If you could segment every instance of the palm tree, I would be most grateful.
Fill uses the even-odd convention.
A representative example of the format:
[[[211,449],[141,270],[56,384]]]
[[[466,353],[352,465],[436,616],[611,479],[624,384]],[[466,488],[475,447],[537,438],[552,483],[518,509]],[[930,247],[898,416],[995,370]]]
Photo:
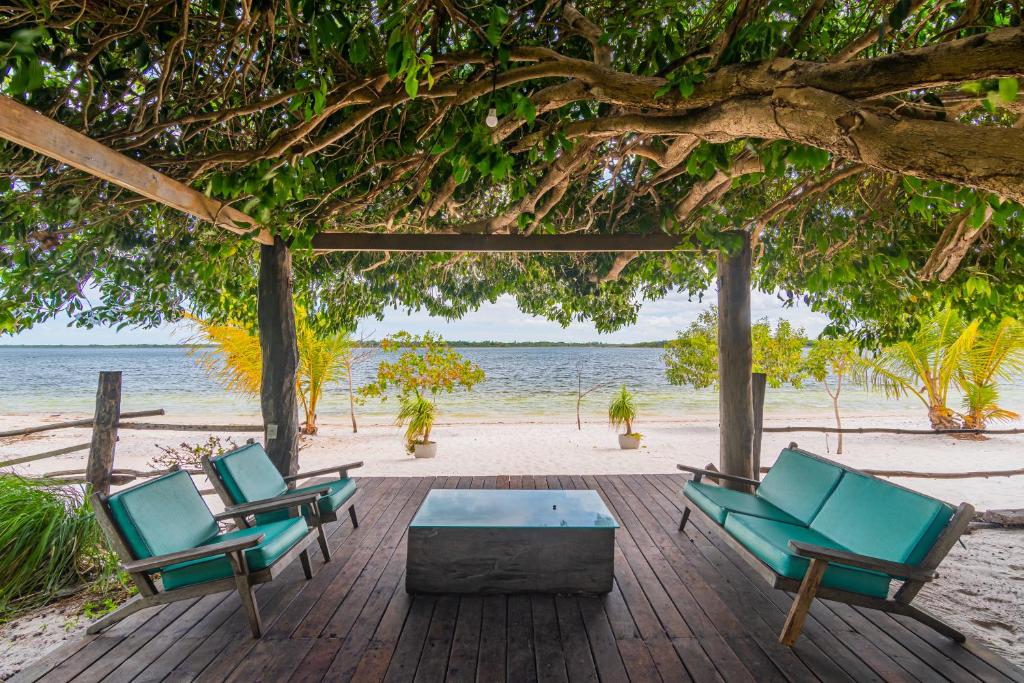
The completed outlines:
[[[199,329],[192,342],[212,347],[207,349],[195,349],[192,353],[198,353],[200,363],[208,373],[228,390],[247,396],[257,397],[260,392],[262,369],[262,354],[258,335],[242,325],[234,322],[218,323],[203,320],[186,313],[185,317],[194,323]],[[305,434],[316,434],[318,429],[316,421],[318,405],[327,384],[346,373],[346,359],[351,353],[352,343],[345,333],[323,336],[317,334],[303,311],[296,310],[296,327],[299,362],[296,390],[304,413],[304,422],[300,430]]]
[[[1024,374],[1024,325],[1012,318],[1005,317],[994,328],[982,328],[974,344],[965,356],[962,370],[958,378],[958,383],[963,394],[965,411],[962,415],[964,427],[971,429],[984,429],[988,421],[1005,421],[1018,419],[1020,415],[999,406],[998,380],[1010,380]]]
[[[875,356],[865,360],[872,384],[884,391],[887,396],[897,398],[907,395],[915,396],[926,406],[932,429],[955,429],[960,427],[954,411],[947,406],[950,388],[959,380],[967,358],[978,337],[980,321],[975,320],[967,325],[953,309],[947,308],[938,312],[934,317],[922,320],[918,329],[911,338],[883,349]]]

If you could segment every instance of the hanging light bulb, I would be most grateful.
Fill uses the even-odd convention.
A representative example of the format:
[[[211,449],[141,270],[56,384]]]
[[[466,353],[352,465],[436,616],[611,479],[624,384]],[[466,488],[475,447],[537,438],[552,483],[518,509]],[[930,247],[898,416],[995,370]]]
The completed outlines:
[[[492,106],[488,111],[488,113],[485,119],[485,124],[490,128],[495,128],[498,124],[498,120],[496,108]]]

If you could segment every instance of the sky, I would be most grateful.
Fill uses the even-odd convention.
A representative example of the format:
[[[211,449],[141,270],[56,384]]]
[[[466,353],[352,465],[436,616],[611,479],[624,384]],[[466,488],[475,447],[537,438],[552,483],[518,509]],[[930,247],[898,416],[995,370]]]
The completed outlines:
[[[357,331],[357,336],[376,339],[401,330],[417,333],[434,331],[451,340],[517,342],[534,341],[628,343],[670,339],[696,319],[697,315],[715,301],[715,292],[709,289],[701,302],[675,292],[658,301],[645,303],[635,325],[609,334],[599,334],[591,323],[575,323],[565,328],[554,322],[519,312],[513,297],[504,296],[493,304],[487,304],[460,320],[450,321],[430,316],[424,312],[387,311],[383,320],[369,319],[362,321]],[[188,335],[187,327],[170,325],[150,330],[126,328],[119,331],[112,328],[79,329],[69,328],[65,319],[55,319],[14,336],[0,337],[0,345],[22,344],[63,345],[111,344],[181,344]],[[755,292],[752,297],[752,318],[789,319],[794,325],[804,327],[809,336],[816,337],[827,323],[827,318],[804,307],[785,308],[775,295]]]

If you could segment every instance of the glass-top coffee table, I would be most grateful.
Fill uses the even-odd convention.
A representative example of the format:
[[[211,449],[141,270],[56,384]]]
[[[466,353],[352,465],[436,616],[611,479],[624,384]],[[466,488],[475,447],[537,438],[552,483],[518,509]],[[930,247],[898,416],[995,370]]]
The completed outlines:
[[[590,490],[525,490],[437,489],[429,491],[409,527],[406,587],[409,593],[515,593],[532,592],[585,594],[607,593],[611,590],[614,570],[614,534],[618,524],[598,494]]]

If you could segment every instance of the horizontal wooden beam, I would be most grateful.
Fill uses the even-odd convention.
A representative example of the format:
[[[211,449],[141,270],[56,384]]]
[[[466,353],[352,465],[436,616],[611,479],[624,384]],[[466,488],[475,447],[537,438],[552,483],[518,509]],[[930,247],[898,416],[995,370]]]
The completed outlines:
[[[0,136],[8,140],[163,204],[189,214],[235,233],[242,234],[250,232],[258,224],[255,220],[239,210],[205,195],[198,191],[61,124],[6,96],[0,96]],[[271,244],[273,240],[269,232],[263,228],[254,238],[260,243]]]
[[[693,250],[692,244],[687,238],[659,233],[642,235],[634,234],[605,235],[578,233],[554,235],[506,235],[431,233],[420,234],[384,233],[348,233],[332,232],[316,234],[312,240],[312,248],[319,252],[350,251],[432,252],[587,252],[666,252],[680,249]]]

